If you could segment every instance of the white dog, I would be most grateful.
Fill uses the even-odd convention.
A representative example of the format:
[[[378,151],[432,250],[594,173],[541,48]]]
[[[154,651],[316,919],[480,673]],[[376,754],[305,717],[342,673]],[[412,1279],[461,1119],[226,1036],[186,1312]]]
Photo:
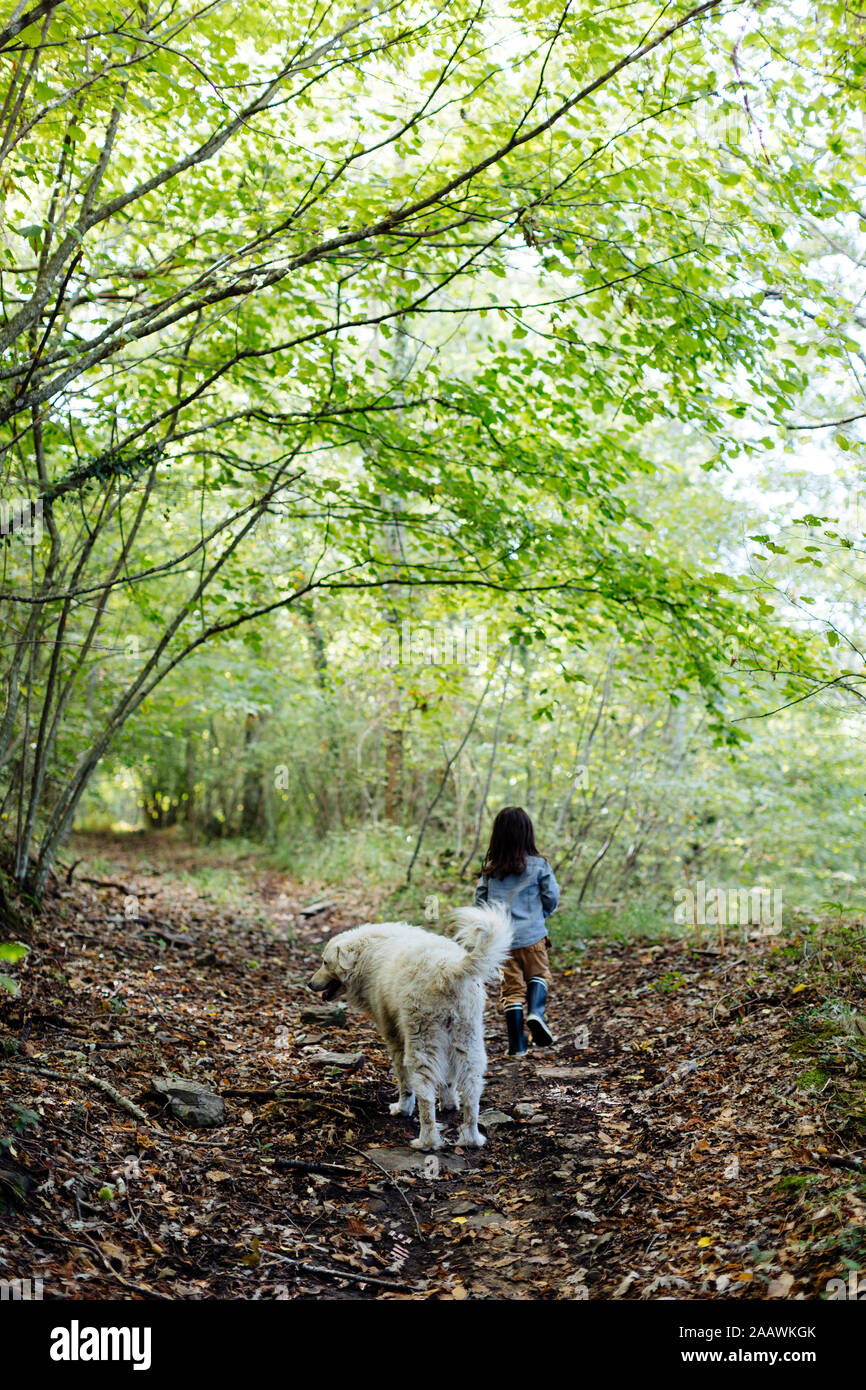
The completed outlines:
[[[486,1141],[478,1129],[478,1109],[487,1062],[483,1034],[484,982],[493,978],[510,950],[512,929],[509,911],[500,904],[458,909],[456,939],[445,938],[406,923],[367,924],[339,934],[326,943],[321,965],[308,984],[328,1001],[344,991],[349,1002],[369,1014],[388,1045],[399,1093],[390,1113],[411,1116],[418,1100],[420,1131],[412,1146],[421,1149],[439,1149],[443,1143],[435,1112],[438,1090],[443,1108],[462,1107],[458,1144],[479,1147]]]

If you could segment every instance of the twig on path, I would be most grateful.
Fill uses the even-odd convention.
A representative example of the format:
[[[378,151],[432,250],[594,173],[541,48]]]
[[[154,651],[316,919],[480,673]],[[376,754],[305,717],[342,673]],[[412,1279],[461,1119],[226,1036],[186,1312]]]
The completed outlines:
[[[357,1153],[367,1162],[378,1168],[393,1185],[405,1204],[412,1218],[419,1240],[423,1241],[424,1237],[422,1233],[414,1211],[402,1188],[391,1173],[382,1165],[363,1151],[350,1144],[346,1146]]]
[[[128,886],[117,881],[100,879],[86,876],[81,876],[79,881],[85,883],[99,887],[109,889],[114,889],[128,896],[153,896],[153,894],[141,893],[133,890]]]
[[[4,1062],[15,1069],[28,1071],[34,1074],[66,1082],[78,1082],[93,1085],[107,1096],[122,1109],[134,1116],[140,1122],[149,1123],[149,1118],[143,1110],[118,1092],[110,1083],[88,1072],[82,1071],[63,1073],[39,1066],[18,1061],[13,1058],[0,1058],[0,1063]]]
[[[714,969],[713,973],[718,974],[725,974],[740,965],[747,963],[747,957],[740,957],[731,962],[722,962],[719,966]]]
[[[603,1210],[602,1215],[607,1215],[613,1212],[639,1185],[639,1181],[635,1181],[619,1196],[615,1200],[612,1204]]]
[[[825,1157],[823,1161],[829,1166],[863,1174],[866,1169],[864,1169],[864,1160],[852,1154],[847,1156],[837,1155],[830,1155]]]
[[[149,1237],[144,1227],[142,1226],[139,1215],[134,1209],[130,1191],[128,1186],[125,1194],[126,1200],[132,1221],[145,1239],[149,1242]]]
[[[168,1296],[150,1287],[127,1279],[112,1268],[110,1263],[96,1242],[89,1237],[86,1232],[81,1232],[85,1237],[84,1241],[46,1233],[32,1231],[30,1236],[38,1242],[59,1243],[73,1246],[83,1249],[93,1248],[96,1252],[107,1273],[127,1288],[143,1294],[150,1298],[166,1301]]]
[[[153,1122],[149,1122],[148,1129],[157,1136],[170,1144],[179,1143],[195,1147],[214,1145],[221,1149],[228,1147],[228,1136],[193,1139],[183,1134],[166,1131],[157,1126]]]
[[[309,1089],[289,1090],[290,1082],[275,1084],[266,1088],[229,1087],[224,1089],[223,1094],[227,1096],[245,1098],[252,1100],[265,1100],[280,1096],[289,1099],[298,1099],[315,1098],[318,1102],[321,1092]],[[331,1095],[330,1091],[324,1091],[325,1096]],[[367,1103],[357,1098],[362,1103]],[[351,1099],[344,1096],[343,1099]],[[347,1114],[349,1112],[337,1112]]]
[[[312,916],[337,905],[334,900],[320,900],[298,910],[300,916],[305,917]]]
[[[682,1082],[689,1076],[693,1076],[697,1070],[697,1063],[711,1056],[736,1050],[736,1043],[727,1047],[721,1046],[705,1050],[678,1064],[662,1081],[651,1087],[640,1091],[639,1095],[641,1100],[656,1094],[675,1082]]]
[[[248,1097],[253,1100],[271,1098],[272,1094],[282,1100],[310,1099],[315,1101],[316,1108],[352,1121],[357,1122],[356,1116],[350,1112],[321,1099],[321,1092],[307,1089],[292,1091],[285,1089],[291,1083],[284,1083],[264,1091],[248,1091],[242,1088],[230,1088],[224,1093],[230,1096]],[[341,1095],[342,1100],[365,1107],[369,1104],[364,1098]],[[331,1091],[324,1091],[325,1096],[331,1096]]]
[[[154,1135],[171,1144],[183,1144],[196,1147],[214,1145],[225,1147],[228,1143],[226,1136],[194,1139],[178,1133],[168,1132],[157,1125],[145,1112],[121,1095],[107,1082],[89,1073],[81,1072],[63,1073],[50,1069],[15,1061],[15,1059],[0,1057],[0,1064],[13,1065],[14,1069],[25,1070],[37,1075],[67,1083],[74,1082],[94,1085],[131,1114]]]
[[[166,928],[163,924],[146,917],[141,917],[137,919],[144,929],[134,933],[130,939],[141,940],[156,938],[178,948],[189,949],[203,945],[201,936],[181,935]]]
[[[170,1145],[180,1144],[193,1147],[216,1147],[221,1150],[228,1146],[227,1136],[192,1138],[183,1134],[166,1131],[157,1125],[146,1113],[117,1093],[113,1087],[88,1073],[62,1073],[49,1069],[18,1062],[14,1064],[14,1059],[0,1057],[0,1064],[11,1063],[20,1070],[26,1070],[34,1074],[68,1083],[75,1082],[95,1085],[116,1101],[123,1109],[128,1109],[150,1134]]]
[[[90,1083],[111,1099],[115,1104],[141,1122],[148,1123],[149,1118],[143,1110],[121,1094],[108,1082],[90,1073],[81,1071],[75,1074],[76,1078]]]
[[[314,1173],[326,1176],[332,1173],[348,1174],[356,1176],[360,1176],[360,1170],[355,1167],[320,1162],[281,1158],[277,1157],[274,1161],[274,1166],[277,1171],[294,1171],[306,1173]]]
[[[255,1089],[240,1087],[230,1087],[225,1089],[223,1094],[227,1096],[244,1098],[255,1101],[272,1098],[285,1088],[278,1084],[264,1089]]]
[[[290,1091],[286,1089],[292,1086],[291,1080],[283,1083],[278,1083],[275,1089],[283,1092],[291,1099],[304,1098],[309,1098],[319,1101],[323,1095],[332,1099],[338,1096],[343,1102],[359,1105],[366,1107],[370,1103],[367,1097],[355,1095],[350,1092],[328,1090],[324,1086],[317,1088],[310,1088],[296,1087]]]
[[[826,1167],[834,1168],[852,1172],[861,1176],[866,1176],[866,1168],[863,1160],[854,1155],[849,1156],[837,1155],[820,1155],[813,1164],[796,1168],[796,1173],[808,1172],[823,1173]]]
[[[371,1275],[340,1269],[309,1264],[303,1261],[271,1252],[267,1252],[267,1257],[293,1266],[306,1273],[321,1276],[343,1279],[362,1284],[366,1283],[388,1289],[421,1292],[417,1287],[404,1281],[386,1280]]]

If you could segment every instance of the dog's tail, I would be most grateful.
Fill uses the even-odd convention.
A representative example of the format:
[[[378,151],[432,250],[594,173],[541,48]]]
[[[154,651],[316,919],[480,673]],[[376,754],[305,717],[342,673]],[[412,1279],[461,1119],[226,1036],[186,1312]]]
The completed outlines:
[[[460,963],[459,972],[465,976],[476,976],[486,980],[492,979],[510,952],[513,931],[510,910],[501,904],[488,903],[477,906],[457,908],[455,915],[457,926],[455,938],[466,952],[465,959]]]

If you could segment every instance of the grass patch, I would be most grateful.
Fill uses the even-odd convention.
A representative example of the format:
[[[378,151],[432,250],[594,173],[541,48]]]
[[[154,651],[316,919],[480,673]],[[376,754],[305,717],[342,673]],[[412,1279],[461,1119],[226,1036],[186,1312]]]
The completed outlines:
[[[826,1084],[828,1077],[826,1073],[816,1068],[802,1073],[796,1079],[796,1084],[798,1088],[805,1089],[820,1089]]]
[[[652,984],[652,988],[660,993],[671,994],[683,987],[687,984],[687,980],[679,972],[672,970],[668,970],[659,975]]]
[[[88,853],[80,872],[92,877],[123,881],[128,877],[134,882],[138,877],[158,876],[161,882],[176,888],[186,888],[222,906],[236,905],[248,899],[249,873],[251,861],[258,861],[258,868],[262,867],[264,852],[258,847],[252,847],[245,841],[226,841],[218,847],[210,845],[190,850],[190,859],[159,857],[157,845],[152,858],[148,856],[137,859],[134,872],[130,874],[129,863],[104,853]],[[160,866],[158,871],[155,862],[158,857]]]
[[[776,1186],[776,1190],[781,1192],[800,1191],[823,1181],[820,1175],[814,1174],[793,1174],[782,1177]]]
[[[803,1089],[820,1089],[832,1112],[834,1128],[852,1144],[861,1145],[866,1139],[866,1037],[863,1032],[864,1018],[853,999],[835,992],[791,1019],[789,1052],[792,1057],[813,1063],[797,1075],[796,1084]],[[818,967],[820,984],[835,971],[829,970],[827,939],[822,944]],[[852,946],[850,938],[843,938],[841,946],[846,957]],[[811,962],[806,960],[807,974],[812,974]],[[838,939],[838,930],[833,930],[832,939]]]
[[[387,888],[397,891],[403,882],[415,839],[399,826],[382,825],[371,828],[332,832],[324,838],[305,831],[293,841],[269,850],[268,863],[303,883],[337,886],[369,882],[378,889]]]
[[[565,945],[569,940],[606,939],[621,941],[636,939],[660,940],[686,936],[686,929],[673,924],[669,908],[654,904],[640,903],[618,906],[608,905],[571,907],[566,903],[552,918],[559,943]]]

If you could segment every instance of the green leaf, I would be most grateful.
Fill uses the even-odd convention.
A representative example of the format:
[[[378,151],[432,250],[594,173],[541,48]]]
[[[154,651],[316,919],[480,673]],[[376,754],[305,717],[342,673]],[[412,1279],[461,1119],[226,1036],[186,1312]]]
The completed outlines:
[[[27,956],[29,948],[21,942],[15,941],[4,941],[0,943],[0,960],[10,963],[15,963]]]

